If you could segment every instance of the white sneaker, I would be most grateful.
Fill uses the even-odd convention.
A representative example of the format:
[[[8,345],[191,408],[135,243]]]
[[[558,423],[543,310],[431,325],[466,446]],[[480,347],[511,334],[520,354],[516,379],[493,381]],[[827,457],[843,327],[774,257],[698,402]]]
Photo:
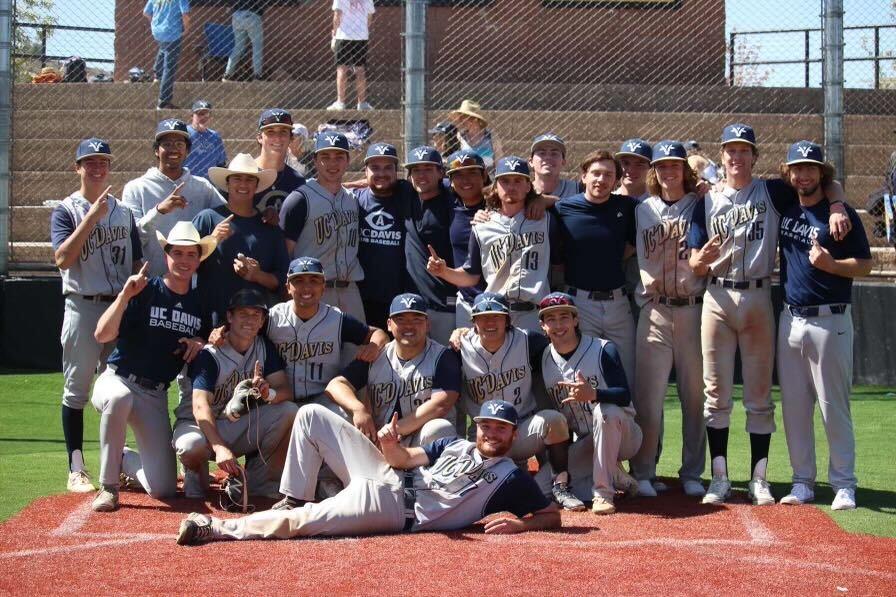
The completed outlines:
[[[683,491],[687,496],[694,497],[701,497],[705,496],[706,492],[701,482],[692,479],[684,481],[682,487]]]
[[[646,497],[657,497],[657,493],[653,487],[652,483],[648,480],[638,480],[638,495]]]
[[[337,100],[330,105],[325,109],[328,111],[340,111],[345,110],[345,106],[344,102],[341,102]]]
[[[855,491],[853,488],[840,488],[837,492],[831,506],[831,510],[850,510],[856,508]]]
[[[713,476],[710,485],[703,498],[702,504],[710,504],[719,505],[725,502],[729,497],[731,489],[731,484],[727,476],[723,475]]]
[[[814,501],[814,492],[806,483],[794,483],[789,494],[783,497],[780,501],[781,504],[790,505],[800,505]]]
[[[764,478],[754,478],[749,482],[748,487],[749,494],[753,503],[756,505],[775,505],[775,499],[771,491],[769,483]]]
[[[366,102],[361,102],[357,104],[356,109],[359,111],[368,111],[373,110],[373,108],[371,104],[365,101]]]
[[[93,484],[90,478],[89,473],[85,470],[80,470],[78,471],[71,471],[68,477],[67,488],[68,492],[83,493],[88,493],[96,491],[97,489]]]
[[[607,515],[615,513],[616,509],[612,499],[607,499],[597,495],[594,497],[591,510],[594,514],[601,515]]]

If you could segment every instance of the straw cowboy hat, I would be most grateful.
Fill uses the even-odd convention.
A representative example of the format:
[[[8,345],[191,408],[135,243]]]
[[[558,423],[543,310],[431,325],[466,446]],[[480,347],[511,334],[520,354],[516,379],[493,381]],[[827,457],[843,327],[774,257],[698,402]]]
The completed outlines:
[[[179,221],[172,228],[166,238],[161,232],[156,231],[157,240],[164,252],[169,245],[184,246],[189,246],[198,245],[200,248],[200,261],[205,260],[215,249],[217,245],[217,239],[211,235],[200,238],[198,231],[190,221]]]
[[[272,169],[267,169],[263,170],[259,169],[253,157],[246,153],[238,153],[231,161],[227,168],[219,167],[211,167],[208,171],[208,176],[211,182],[217,187],[222,190],[227,191],[227,179],[230,175],[239,174],[247,174],[256,177],[258,181],[256,192],[260,192],[270,187],[274,182],[277,176],[277,172]]]
[[[462,102],[460,107],[450,113],[452,118],[456,115],[463,115],[475,118],[483,122],[483,126],[488,125],[488,120],[481,112],[481,107],[479,103],[465,98]]]

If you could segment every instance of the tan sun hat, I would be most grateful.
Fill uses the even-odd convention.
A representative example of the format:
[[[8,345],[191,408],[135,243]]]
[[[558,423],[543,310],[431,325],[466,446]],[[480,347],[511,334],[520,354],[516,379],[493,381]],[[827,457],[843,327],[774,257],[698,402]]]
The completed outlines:
[[[270,187],[275,181],[278,173],[272,169],[267,169],[263,170],[259,169],[253,157],[246,153],[238,153],[231,161],[228,167],[213,167],[209,168],[208,173],[209,180],[217,187],[224,191],[228,191],[227,182],[227,177],[236,174],[247,174],[257,177],[259,182],[256,189],[256,193],[260,192]]]
[[[462,102],[459,108],[451,112],[451,116],[462,115],[473,117],[483,122],[486,127],[488,123],[488,120],[482,113],[481,107],[479,103],[465,98]]]
[[[167,237],[157,230],[156,233],[157,239],[163,251],[165,251],[168,245],[187,246],[197,245],[200,246],[200,261],[205,260],[215,249],[217,245],[217,239],[211,235],[200,238],[199,233],[191,221],[179,221],[171,229]]]

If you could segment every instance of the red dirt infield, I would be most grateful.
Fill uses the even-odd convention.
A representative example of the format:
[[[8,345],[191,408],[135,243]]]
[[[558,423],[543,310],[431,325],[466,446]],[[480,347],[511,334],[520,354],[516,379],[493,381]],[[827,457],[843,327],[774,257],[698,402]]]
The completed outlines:
[[[825,594],[892,595],[896,586],[896,540],[844,533],[825,513],[814,507],[750,506],[741,495],[733,503],[720,508],[700,505],[673,490],[668,496],[618,501],[620,512],[605,518],[586,513],[564,513],[562,531],[486,537],[478,527],[455,533],[280,541],[222,542],[196,547],[181,547],[174,544],[179,521],[191,510],[221,514],[202,501],[178,499],[163,504],[142,494],[122,492],[119,512],[98,515],[90,510],[91,496],[73,494],[42,498],[0,527],[0,594],[186,594],[190,593],[253,594],[321,594],[468,595],[484,591],[494,594],[654,594]]]

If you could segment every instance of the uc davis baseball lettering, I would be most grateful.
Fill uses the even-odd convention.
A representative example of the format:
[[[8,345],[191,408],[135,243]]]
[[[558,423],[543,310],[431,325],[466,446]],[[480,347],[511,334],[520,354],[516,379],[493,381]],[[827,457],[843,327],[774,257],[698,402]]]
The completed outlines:
[[[292,363],[324,355],[329,355],[333,353],[335,345],[333,341],[314,342],[304,343],[292,341],[277,344],[277,349],[282,359],[286,362]]]
[[[658,249],[670,239],[677,244],[682,244],[687,233],[688,223],[685,219],[675,219],[663,221],[642,231],[642,240],[644,247],[645,257],[648,258]]]
[[[97,226],[91,232],[87,240],[81,250],[80,259],[85,262],[90,256],[100,249],[105,246],[121,240],[128,239],[130,232],[130,228],[125,226],[111,226],[107,227]],[[124,247],[112,247],[113,262],[120,263],[120,259],[124,258]]]
[[[759,202],[755,204],[739,205],[733,206],[727,211],[721,214],[713,216],[710,221],[710,235],[718,234],[722,239],[727,238],[730,233],[740,227],[754,222],[758,216],[766,213],[768,207],[765,202]]]
[[[819,235],[820,229],[806,221],[805,216],[802,215],[798,218],[787,216],[782,217],[780,228],[781,235],[788,238],[802,243],[807,247],[811,245],[811,241],[816,240]]]
[[[410,403],[414,408],[429,399],[429,395],[421,396],[417,395],[433,388],[433,376],[421,376],[401,380],[397,382],[373,383],[369,386],[372,404],[378,409],[389,406],[397,400],[413,397]]]
[[[317,244],[321,245],[334,234],[337,228],[350,227],[347,246],[357,246],[357,229],[358,215],[356,210],[352,211],[332,211],[324,213],[314,219],[313,223]]]
[[[361,238],[361,242],[389,246],[397,246],[401,245],[402,233],[400,229],[394,229],[396,222],[393,215],[382,209],[366,215],[365,220],[368,226],[360,228]]]
[[[149,316],[149,327],[159,327],[195,336],[198,332],[201,326],[201,318],[176,308],[171,308],[155,306],[151,306]]]
[[[544,231],[533,231],[516,234],[508,234],[503,237],[496,240],[489,250],[489,259],[493,267],[497,269],[501,267],[508,258],[515,252],[534,246],[544,244],[546,237]]]
[[[466,380],[466,388],[471,397],[478,403],[482,403],[491,395],[502,390],[509,385],[516,383],[525,379],[528,373],[526,366],[521,366],[502,371],[489,372],[483,375],[471,377]]]
[[[472,487],[480,480],[490,484],[497,480],[498,476],[487,467],[485,462],[467,453],[456,456],[452,454],[444,455],[428,470],[432,476],[430,484],[455,494],[461,495]]]

